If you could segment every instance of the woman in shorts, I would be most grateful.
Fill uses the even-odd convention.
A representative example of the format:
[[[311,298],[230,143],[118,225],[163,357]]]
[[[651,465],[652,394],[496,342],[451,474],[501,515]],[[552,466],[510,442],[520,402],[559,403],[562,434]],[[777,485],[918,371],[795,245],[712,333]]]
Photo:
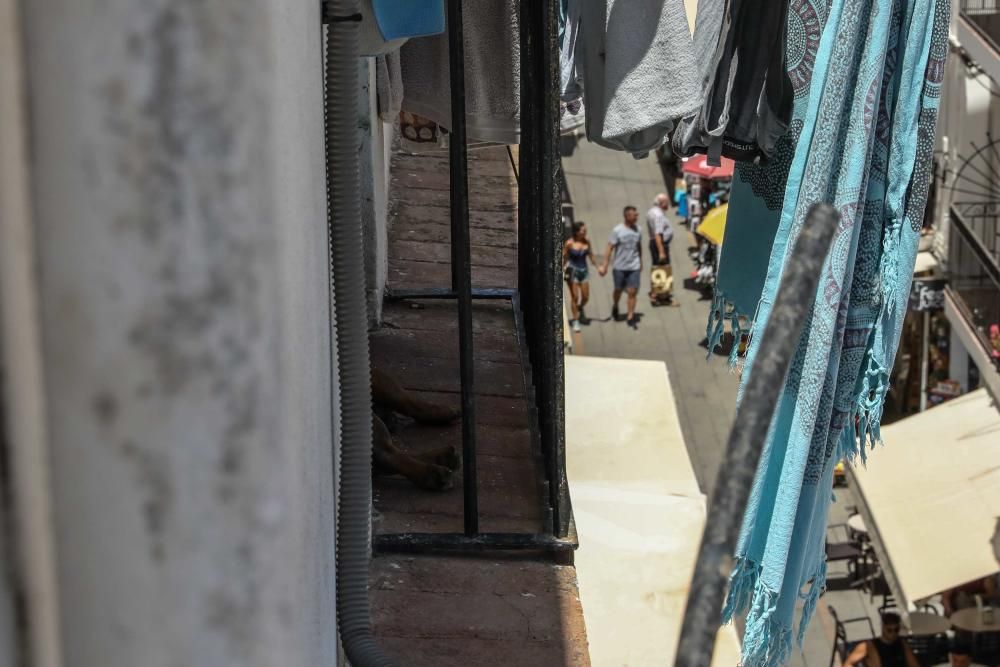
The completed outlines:
[[[580,220],[572,225],[572,237],[565,242],[563,250],[563,258],[564,274],[570,290],[571,300],[572,318],[570,324],[575,332],[580,332],[580,322],[584,317],[584,307],[589,299],[588,266],[588,258],[596,268],[597,264],[588,238],[586,224]]]

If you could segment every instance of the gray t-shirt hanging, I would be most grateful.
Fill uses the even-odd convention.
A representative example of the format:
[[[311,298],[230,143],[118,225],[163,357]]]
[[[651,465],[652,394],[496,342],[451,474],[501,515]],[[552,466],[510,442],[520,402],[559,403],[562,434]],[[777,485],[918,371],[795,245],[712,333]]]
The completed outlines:
[[[637,229],[620,222],[613,230],[608,241],[615,249],[613,259],[613,269],[623,271],[632,271],[641,269],[640,249],[641,245],[641,232]]]

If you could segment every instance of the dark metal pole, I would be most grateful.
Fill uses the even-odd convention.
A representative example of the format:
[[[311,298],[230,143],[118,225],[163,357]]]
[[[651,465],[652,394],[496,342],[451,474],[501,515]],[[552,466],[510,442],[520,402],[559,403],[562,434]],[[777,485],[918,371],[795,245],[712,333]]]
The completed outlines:
[[[541,0],[538,24],[539,38],[536,52],[539,56],[538,119],[537,154],[540,192],[538,217],[541,230],[541,258],[544,284],[544,312],[541,333],[545,350],[542,356],[545,369],[543,419],[543,438],[550,456],[552,504],[555,520],[554,533],[559,538],[568,534],[570,513],[568,488],[565,471],[565,427],[563,309],[562,248],[565,239],[562,221],[561,163],[559,151],[559,68],[558,21],[559,2],[555,0]]]
[[[549,487],[549,502],[553,512],[553,533],[560,538],[568,533],[570,512],[565,472],[564,439],[564,414],[561,251],[563,239],[559,177],[560,164],[558,148],[559,106],[558,5],[555,0],[540,0],[536,2],[522,2],[520,11],[521,101],[521,135],[519,181],[519,292],[525,308],[525,323],[536,398],[539,433]]]
[[[450,199],[452,270],[452,287],[458,298],[459,349],[460,361],[463,460],[464,531],[466,535],[476,535],[479,531],[475,430],[474,370],[472,312],[472,288],[469,217],[465,97],[464,44],[461,0],[448,0],[448,25],[451,111],[450,146]]]
[[[722,475],[716,484],[708,514],[685,613],[675,667],[703,667],[710,664],[737,537],[755,473],[773,413],[804,324],[806,309],[813,303],[821,272],[839,216],[834,207],[818,203],[811,208],[786,266],[771,315],[768,320],[736,419],[729,436],[726,458],[721,468]]]
[[[535,47],[537,38],[533,31],[535,8],[533,2],[521,2],[519,10],[520,64],[520,139],[518,157],[518,288],[524,310],[524,318],[529,349],[532,357],[532,380],[537,385],[536,335],[537,331],[536,301],[537,282],[536,263],[538,251],[536,206],[537,196],[537,162],[533,157],[536,135],[536,92],[537,84]]]

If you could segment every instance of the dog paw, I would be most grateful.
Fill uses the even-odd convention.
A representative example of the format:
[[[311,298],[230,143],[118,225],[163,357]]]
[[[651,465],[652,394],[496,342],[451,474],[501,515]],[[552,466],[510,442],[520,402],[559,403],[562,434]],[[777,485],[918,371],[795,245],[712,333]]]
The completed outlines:
[[[413,481],[421,488],[432,491],[446,491],[454,487],[453,471],[446,467],[434,464],[428,464],[422,474]]]
[[[461,464],[461,456],[457,448],[453,445],[449,445],[434,455],[433,462],[441,466],[443,466],[454,472],[460,468]]]

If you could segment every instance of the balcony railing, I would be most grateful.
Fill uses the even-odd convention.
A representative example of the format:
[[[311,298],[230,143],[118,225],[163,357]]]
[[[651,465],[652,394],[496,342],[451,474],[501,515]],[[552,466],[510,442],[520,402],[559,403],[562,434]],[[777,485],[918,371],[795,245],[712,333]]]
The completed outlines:
[[[980,215],[974,218],[974,223],[956,207],[952,207],[950,214],[951,230],[949,245],[948,277],[950,290],[955,297],[963,316],[971,327],[988,355],[992,357],[991,328],[995,326],[1000,327],[1000,263],[998,259],[998,218],[996,210],[992,216]],[[999,361],[993,356],[994,364]],[[981,232],[989,232],[985,236]]]
[[[968,16],[991,15],[1000,12],[1000,3],[996,0],[962,0],[960,4],[960,11]]]
[[[1000,42],[1000,0],[960,0],[960,13],[986,38],[991,42],[994,50],[998,50],[997,46]]]

